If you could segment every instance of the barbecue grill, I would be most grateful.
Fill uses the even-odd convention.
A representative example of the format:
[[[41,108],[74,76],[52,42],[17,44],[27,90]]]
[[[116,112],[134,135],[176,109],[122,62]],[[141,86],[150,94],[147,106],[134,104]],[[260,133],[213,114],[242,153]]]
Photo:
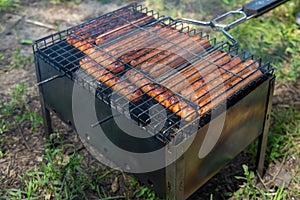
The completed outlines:
[[[216,22],[220,19],[207,23],[185,19],[179,20],[160,15],[138,4],[132,4],[76,26],[41,39],[34,43],[33,48],[42,109],[47,134],[52,132],[50,111],[57,114],[62,120],[76,130],[88,150],[99,160],[113,167],[132,173],[163,197],[170,199],[183,199],[188,197],[214,175],[218,172],[220,168],[250,144],[255,138],[259,137],[258,162],[258,170],[262,173],[269,123],[274,82],[273,67],[268,63],[263,65],[260,59],[255,59],[251,54],[239,50],[234,39],[225,31],[249,17],[238,20],[229,26],[223,26]],[[185,25],[182,21],[221,27],[232,43],[218,41]],[[256,10],[258,15],[282,1],[267,1],[264,10],[248,3],[244,10]]]

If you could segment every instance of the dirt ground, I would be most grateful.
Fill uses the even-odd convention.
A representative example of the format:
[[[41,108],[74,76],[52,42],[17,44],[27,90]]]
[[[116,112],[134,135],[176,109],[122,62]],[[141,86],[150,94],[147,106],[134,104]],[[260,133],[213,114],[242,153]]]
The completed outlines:
[[[123,3],[107,3],[100,6],[99,1],[95,0],[88,0],[76,5],[55,5],[44,2],[26,1],[22,2],[23,6],[15,13],[6,13],[0,17],[0,52],[5,59],[0,60],[0,96],[4,101],[10,89],[14,85],[22,82],[26,83],[29,87],[30,92],[27,97],[28,105],[40,113],[40,108],[38,94],[38,89],[35,85],[36,81],[34,63],[30,62],[21,67],[7,70],[6,66],[11,65],[14,60],[13,55],[18,48],[24,56],[32,55],[32,47],[28,44],[20,44],[27,40],[35,40],[64,29],[113,10],[123,5]],[[41,156],[44,152],[45,139],[43,136],[43,130],[41,126],[33,133],[29,131],[26,123],[20,125],[17,129],[8,134],[2,135],[8,142],[0,145],[7,154],[4,158],[0,158],[0,179],[4,180],[1,184],[0,188],[17,188],[21,185],[18,177],[24,171],[40,165],[43,160]],[[190,199],[208,199],[212,192],[216,198],[225,199],[224,194],[237,190],[240,183],[234,177],[243,175],[241,164],[248,163],[253,169],[255,164],[251,155],[242,153],[222,169],[220,173],[213,178],[196,192]],[[67,126],[61,123],[54,115],[54,128],[64,135],[65,142],[74,143],[78,148],[87,161],[88,165],[85,170],[89,172],[93,171],[96,172],[102,166],[95,159],[91,157],[83,147],[77,135]],[[295,84],[287,84],[276,87],[274,99],[274,106],[284,107],[289,106],[289,102],[293,102],[300,107],[300,81]],[[120,193],[125,192],[121,185]],[[122,173],[115,172],[116,176]]]

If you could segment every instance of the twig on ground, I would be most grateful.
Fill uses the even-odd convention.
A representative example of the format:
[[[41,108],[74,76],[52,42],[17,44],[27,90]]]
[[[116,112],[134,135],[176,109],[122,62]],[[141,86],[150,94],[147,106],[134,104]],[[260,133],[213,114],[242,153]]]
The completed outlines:
[[[32,24],[46,28],[53,30],[57,30],[56,26],[54,26],[50,24],[46,24],[41,22],[28,19],[26,19],[26,22]]]
[[[28,143],[27,144],[27,140],[25,138],[21,128],[19,124],[18,123],[17,128],[24,142],[24,144],[29,151],[31,151],[32,150]]]
[[[272,176],[272,180],[271,180],[264,184],[269,185],[270,183],[274,183],[279,174],[283,168],[284,165],[286,161],[287,155],[288,154],[285,154],[283,159],[281,163],[280,162],[280,166],[276,173],[274,175],[270,175]]]

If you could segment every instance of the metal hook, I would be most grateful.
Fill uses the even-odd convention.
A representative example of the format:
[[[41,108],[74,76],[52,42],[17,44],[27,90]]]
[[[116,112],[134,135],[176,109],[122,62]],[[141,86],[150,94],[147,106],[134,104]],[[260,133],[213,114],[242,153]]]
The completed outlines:
[[[95,128],[96,126],[101,125],[101,124],[106,122],[107,121],[108,121],[113,118],[116,117],[121,116],[121,114],[116,114],[118,115],[110,115],[106,117],[99,121],[92,124],[91,125],[92,128]]]
[[[34,85],[39,86],[41,85],[49,82],[58,78],[64,77],[66,75],[64,74],[58,74],[56,75],[55,75],[51,77],[39,82]]]
[[[238,44],[237,40],[230,34],[227,31],[234,27],[247,20],[247,14],[243,11],[240,8],[239,10],[231,11],[227,12],[216,18],[210,21],[201,21],[190,19],[184,18],[176,19],[180,22],[183,22],[192,24],[200,26],[210,26],[214,31],[218,31],[223,33],[229,40],[232,44],[233,46],[237,46]],[[228,24],[224,23],[221,23],[221,20],[222,21],[228,17],[235,15],[241,15],[243,16],[235,20]]]

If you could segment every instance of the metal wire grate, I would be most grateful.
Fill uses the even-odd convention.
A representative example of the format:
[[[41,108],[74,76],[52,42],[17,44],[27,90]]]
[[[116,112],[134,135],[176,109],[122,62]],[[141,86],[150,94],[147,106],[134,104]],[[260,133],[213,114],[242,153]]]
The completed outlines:
[[[264,76],[272,73],[273,69],[269,64],[262,65],[260,60],[255,60],[245,52],[239,54],[237,49],[232,47],[226,42],[217,43],[215,39],[210,38],[171,18],[162,16],[137,4],[132,4],[69,29],[36,41],[33,47],[35,54],[57,69],[62,76],[66,76],[96,94],[96,96],[146,129],[150,134],[155,135],[164,142],[169,141],[177,134],[188,134],[191,130],[195,130],[210,120],[210,113],[214,110],[222,110],[222,105],[230,105],[242,98],[247,92],[264,80]]]

